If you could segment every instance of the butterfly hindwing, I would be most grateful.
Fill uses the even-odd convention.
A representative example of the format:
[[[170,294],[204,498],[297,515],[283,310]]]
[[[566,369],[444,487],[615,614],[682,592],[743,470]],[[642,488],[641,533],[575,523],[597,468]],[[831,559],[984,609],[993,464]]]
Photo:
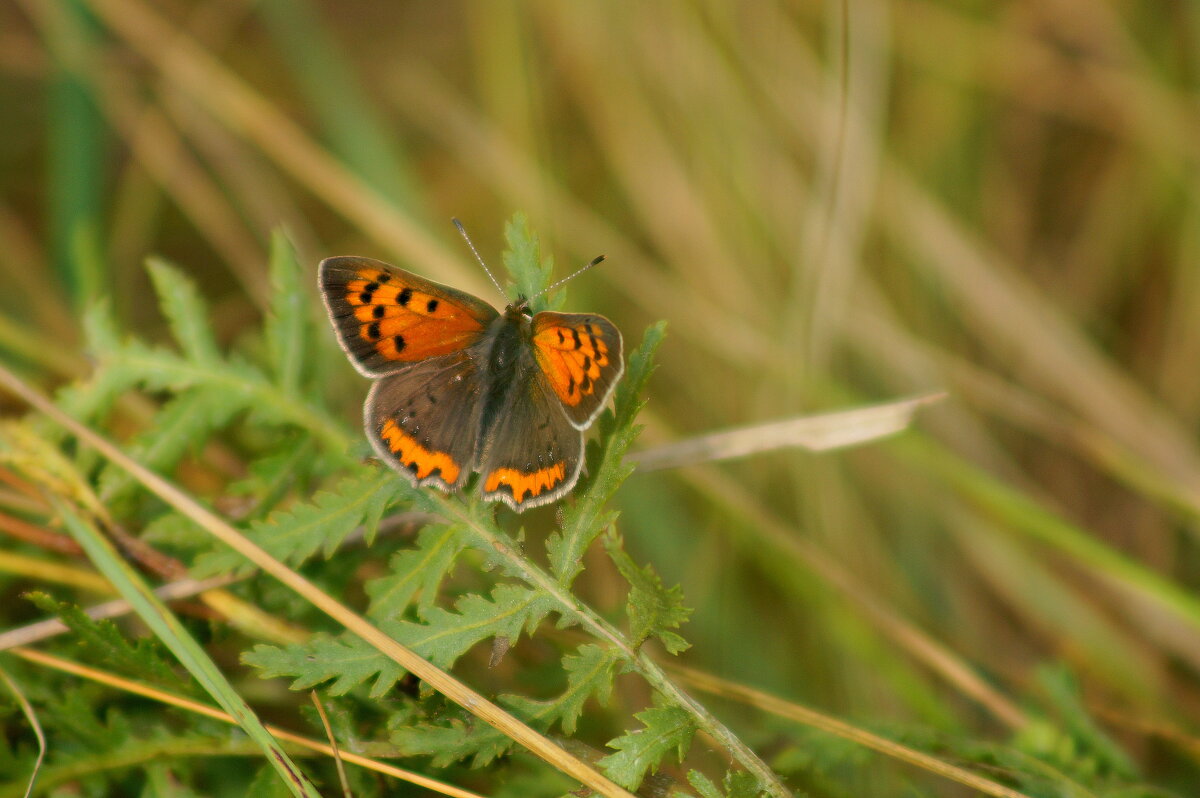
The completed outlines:
[[[411,363],[463,350],[477,342],[490,322],[500,315],[493,307],[469,294],[434,282],[380,261],[361,257],[332,257],[322,261],[319,268],[319,281],[322,295],[340,343],[357,369],[367,377],[376,377]]]
[[[583,433],[572,425],[550,385],[529,362],[518,381],[511,388],[498,412],[490,415],[489,428],[485,430],[478,466],[480,477],[479,489],[483,498],[489,501],[503,501],[518,512],[554,501],[571,490],[578,479],[583,463]]]
[[[601,410],[623,372],[622,338],[615,326],[600,315],[541,312],[534,316],[532,322],[532,341],[536,361],[574,428],[582,430],[589,426]]]
[[[417,486],[431,485],[447,491],[460,490],[473,470],[478,442],[482,407],[481,382],[477,369],[477,359],[465,351],[427,359],[379,379],[371,389],[364,407],[365,431],[378,455]]]

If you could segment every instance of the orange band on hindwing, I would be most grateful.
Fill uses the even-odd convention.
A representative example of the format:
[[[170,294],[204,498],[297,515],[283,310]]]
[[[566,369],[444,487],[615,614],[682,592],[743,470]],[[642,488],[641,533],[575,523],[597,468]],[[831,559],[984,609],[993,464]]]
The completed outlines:
[[[493,493],[507,487],[517,504],[538,496],[562,483],[566,479],[565,463],[561,461],[546,468],[531,472],[526,472],[512,468],[499,468],[488,474],[484,487],[484,492]]]
[[[412,436],[407,433],[393,419],[386,419],[380,429],[380,434],[388,449],[403,466],[419,480],[434,476],[439,477],[448,484],[454,484],[458,479],[461,471],[460,467],[448,453],[433,451],[423,446]]]

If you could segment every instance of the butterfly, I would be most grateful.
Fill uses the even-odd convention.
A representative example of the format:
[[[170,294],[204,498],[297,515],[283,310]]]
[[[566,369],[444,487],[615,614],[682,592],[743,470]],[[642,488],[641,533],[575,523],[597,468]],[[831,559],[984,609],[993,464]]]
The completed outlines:
[[[324,259],[319,266],[319,289],[341,346],[359,373],[376,380],[364,404],[364,430],[378,456],[415,484],[454,492],[464,487],[473,471],[481,474],[477,487],[484,501],[502,501],[517,512],[559,500],[575,486],[583,465],[584,431],[595,421],[623,373],[622,337],[616,327],[602,315],[531,311],[528,300],[519,297],[501,312],[479,298],[377,260],[342,256]]]

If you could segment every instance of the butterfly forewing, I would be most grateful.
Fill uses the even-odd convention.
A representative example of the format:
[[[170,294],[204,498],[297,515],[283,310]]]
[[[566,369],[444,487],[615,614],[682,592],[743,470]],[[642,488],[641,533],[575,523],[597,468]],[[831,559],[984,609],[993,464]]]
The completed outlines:
[[[535,315],[532,321],[532,339],[536,361],[574,428],[583,430],[588,427],[602,408],[623,372],[622,340],[616,326],[600,315],[543,312]]]
[[[410,363],[463,350],[478,341],[488,324],[499,315],[493,307],[470,295],[376,260],[359,257],[334,257],[323,260],[319,269],[321,292],[341,344],[358,370],[367,376],[378,376]]]
[[[399,372],[385,376],[375,383],[365,405],[365,431],[373,446],[382,459],[417,485],[430,485],[449,491],[462,488],[473,469],[478,442],[482,403],[477,359],[466,351],[421,361]]]

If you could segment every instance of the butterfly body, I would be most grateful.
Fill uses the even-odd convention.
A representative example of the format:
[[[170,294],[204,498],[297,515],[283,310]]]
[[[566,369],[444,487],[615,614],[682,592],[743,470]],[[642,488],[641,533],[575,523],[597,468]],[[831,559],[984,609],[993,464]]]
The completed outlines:
[[[417,485],[452,491],[462,489],[473,472],[481,473],[478,489],[485,500],[502,501],[518,511],[553,501],[566,494],[576,483],[583,464],[583,432],[600,412],[623,371],[621,335],[606,318],[594,314],[532,313],[524,300],[509,305],[503,313],[471,295],[368,258],[340,257],[325,259],[319,268],[321,292],[340,343],[359,372],[376,380],[364,405],[364,429],[378,455]]]

